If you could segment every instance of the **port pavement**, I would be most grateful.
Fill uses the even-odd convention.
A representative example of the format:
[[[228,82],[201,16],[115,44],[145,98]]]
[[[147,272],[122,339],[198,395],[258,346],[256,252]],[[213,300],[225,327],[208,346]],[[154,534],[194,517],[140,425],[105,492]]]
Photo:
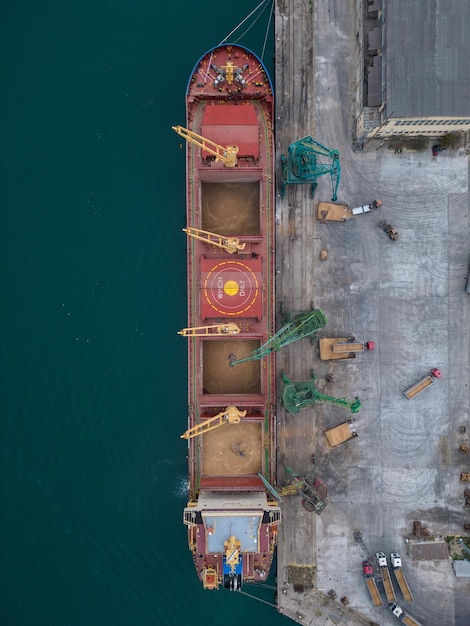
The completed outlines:
[[[431,150],[396,154],[385,145],[367,146],[363,152],[353,152],[353,121],[354,79],[358,62],[355,33],[357,22],[353,2],[288,0],[276,3],[276,134],[277,163],[292,142],[309,134],[326,146],[340,151],[341,177],[338,199],[356,207],[380,196],[382,208],[341,223],[319,223],[315,217],[315,201],[331,199],[330,177],[322,176],[313,201],[309,185],[293,185],[277,195],[277,301],[292,312],[320,307],[330,320],[321,335],[355,336],[358,341],[376,341],[377,349],[346,362],[320,361],[317,344],[306,339],[290,345],[277,354],[279,394],[283,391],[279,373],[284,369],[291,380],[308,380],[312,367],[319,377],[318,389],[332,396],[359,396],[363,406],[355,421],[359,437],[331,450],[326,449],[322,431],[350,417],[346,410],[325,404],[292,416],[278,403],[278,473],[282,483],[284,462],[298,472],[310,470],[312,454],[318,466],[318,476],[328,484],[330,503],[320,517],[303,510],[299,497],[289,496],[284,505],[278,552],[278,610],[299,623],[316,625],[376,623],[382,625],[397,623],[387,608],[374,609],[362,578],[361,563],[369,551],[401,552],[414,603],[400,603],[415,619],[428,626],[468,624],[470,600],[465,579],[456,579],[449,560],[414,561],[407,555],[405,537],[411,535],[414,518],[421,520],[434,537],[463,534],[463,525],[470,517],[465,508],[460,472],[469,470],[469,458],[458,451],[462,425],[470,432],[470,296],[464,292],[470,254],[469,165],[463,150],[441,153],[433,160]],[[405,398],[402,391],[434,367],[441,369],[444,376],[412,402]],[[383,219],[398,229],[400,240],[393,243],[379,225]],[[354,542],[354,531],[361,531],[367,548]],[[345,610],[339,601],[343,596],[350,602]],[[329,253],[325,261],[319,260],[322,249]],[[329,590],[336,592],[335,601],[327,597]]]

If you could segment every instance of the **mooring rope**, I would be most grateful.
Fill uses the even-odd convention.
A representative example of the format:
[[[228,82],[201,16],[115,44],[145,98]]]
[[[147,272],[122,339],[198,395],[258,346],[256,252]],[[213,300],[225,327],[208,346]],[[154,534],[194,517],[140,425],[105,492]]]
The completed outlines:
[[[227,41],[254,13],[261,7],[264,5],[266,5],[254,22],[249,27],[234,43],[237,43],[254,25],[261,16],[265,9],[267,5],[272,3],[272,0],[262,0],[259,5],[252,10],[224,39],[218,44],[221,45]]]

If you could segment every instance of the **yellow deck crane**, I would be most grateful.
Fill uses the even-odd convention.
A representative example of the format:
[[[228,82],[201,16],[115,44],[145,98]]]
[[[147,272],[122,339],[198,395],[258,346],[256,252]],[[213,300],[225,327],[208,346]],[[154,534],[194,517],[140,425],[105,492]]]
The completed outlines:
[[[247,412],[248,411],[239,411],[237,407],[233,405],[229,405],[225,410],[213,417],[209,418],[187,430],[180,438],[189,439],[217,428],[227,423],[232,424],[238,424],[243,416],[244,418]]]
[[[240,243],[240,239],[227,237],[192,227],[188,227],[182,229],[187,235],[204,242],[226,250],[226,251],[231,254],[245,249],[246,243]]]
[[[172,126],[172,129],[189,142],[201,148],[210,154],[215,157],[215,162],[223,162],[226,167],[235,167],[237,163],[237,154],[239,149],[237,145],[232,145],[225,147],[221,146],[213,141],[206,138],[192,131],[181,126]]]
[[[214,335],[235,335],[240,333],[241,331],[240,327],[235,322],[229,322],[225,323],[198,327],[185,328],[176,333],[186,337],[202,336],[204,337]]]

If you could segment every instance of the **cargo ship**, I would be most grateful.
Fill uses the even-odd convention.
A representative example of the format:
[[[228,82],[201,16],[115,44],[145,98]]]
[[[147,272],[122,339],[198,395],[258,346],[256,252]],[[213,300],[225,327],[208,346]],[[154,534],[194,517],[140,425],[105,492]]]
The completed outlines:
[[[173,127],[186,141],[187,173],[187,223],[188,327],[179,332],[188,340],[188,430],[181,436],[188,441],[188,470],[189,496],[183,519],[188,531],[188,542],[196,570],[204,588],[240,590],[245,582],[266,581],[274,558],[278,526],[281,520],[279,504],[266,487],[276,483],[276,397],[275,356],[273,352],[263,353],[262,347],[275,332],[275,314],[274,107],[273,88],[266,68],[254,53],[239,45],[222,44],[206,52],[196,64],[190,76],[186,94],[187,127]]]

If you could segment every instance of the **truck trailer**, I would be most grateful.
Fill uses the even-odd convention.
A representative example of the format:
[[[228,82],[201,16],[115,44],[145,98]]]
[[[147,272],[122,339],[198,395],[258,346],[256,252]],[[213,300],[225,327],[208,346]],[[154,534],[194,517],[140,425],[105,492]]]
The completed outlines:
[[[375,581],[373,568],[368,561],[363,561],[363,575],[371,597],[373,602],[374,606],[378,607],[383,606],[383,602],[379,592]]]
[[[436,378],[440,378],[442,374],[440,370],[434,367],[428,374],[409,387],[403,392],[406,397],[410,400],[414,398],[426,389],[433,384]]]
[[[329,447],[335,447],[353,438],[358,436],[357,432],[351,420],[350,420],[328,430],[324,432],[327,443]]]
[[[410,590],[402,568],[401,556],[397,553],[391,553],[390,556],[391,566],[398,584],[401,592],[405,601],[409,602],[413,601],[413,597]]]
[[[354,337],[339,337],[335,338],[329,337],[323,337],[319,339],[320,360],[347,359],[352,359],[356,357],[356,353],[375,349],[375,342],[371,341],[361,342],[356,342]]]
[[[376,557],[380,570],[384,587],[385,593],[389,604],[395,602],[396,598],[388,567],[387,564],[387,560],[385,554],[381,552],[376,553]]]

